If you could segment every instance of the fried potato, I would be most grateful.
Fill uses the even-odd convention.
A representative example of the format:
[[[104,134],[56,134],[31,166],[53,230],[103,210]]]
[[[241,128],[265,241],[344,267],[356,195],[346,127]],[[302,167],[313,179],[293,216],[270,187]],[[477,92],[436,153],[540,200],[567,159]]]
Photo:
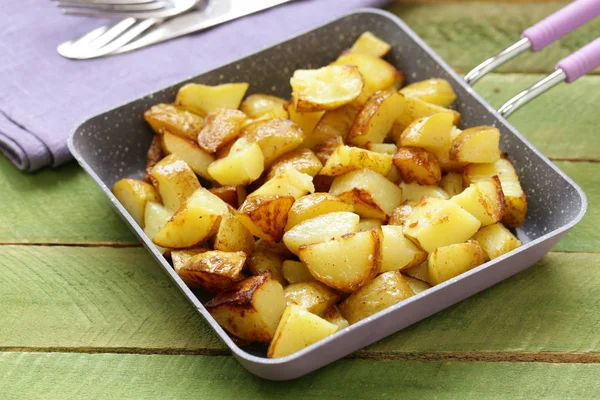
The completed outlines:
[[[420,185],[417,183],[407,183],[401,182],[400,187],[405,201],[419,201],[423,196],[427,196],[433,198],[445,199],[449,199],[450,196],[441,188],[437,186],[429,185],[428,186]]]
[[[274,253],[283,257],[283,259],[292,258],[293,254],[289,250],[282,241],[278,242],[274,242],[262,239],[258,239],[255,243],[255,248],[254,246],[255,251],[265,251]]]
[[[202,149],[209,153],[213,153],[238,137],[241,129],[246,120],[246,116],[243,112],[233,109],[219,108],[206,114],[205,123],[197,136],[197,142]]]
[[[319,121],[311,134],[306,137],[301,147],[311,148],[318,154],[317,147],[327,140],[342,140],[342,145],[349,132],[360,109],[355,104],[349,104],[326,112]],[[334,141],[329,145],[335,148]],[[341,139],[331,139],[338,137]],[[324,162],[323,158],[321,161]]]
[[[336,304],[340,297],[338,293],[322,283],[317,281],[310,281],[291,284],[284,289],[284,293],[287,305],[296,304],[300,306],[313,314],[321,316],[330,308]]]
[[[414,97],[426,102],[448,108],[456,99],[456,95],[452,87],[448,81],[438,78],[433,78],[414,83],[406,86],[400,90],[400,93],[408,97]]]
[[[319,173],[322,175],[335,176],[339,176],[352,171],[366,168],[385,176],[390,172],[392,165],[392,157],[388,155],[374,152],[356,147],[343,145],[336,148],[327,161],[325,165]]]
[[[335,136],[327,139],[313,147],[314,152],[317,157],[322,163],[324,165],[335,150],[335,149],[345,144],[341,136]]]
[[[288,220],[285,229],[287,231],[302,222],[309,219],[317,217],[317,216],[334,212],[353,212],[353,206],[328,193],[316,193],[303,196],[296,200],[288,214]]]
[[[451,197],[455,196],[459,194],[464,190],[463,181],[463,177],[461,173],[453,172],[449,172],[441,178],[439,185],[447,194]]]
[[[239,107],[241,111],[250,118],[254,119],[267,117],[272,118],[288,118],[288,113],[285,109],[286,100],[278,97],[260,93],[262,94],[253,94],[245,98]]]
[[[402,205],[395,208],[392,213],[388,221],[388,225],[402,226],[408,217],[412,212],[413,207],[410,205]]]
[[[339,330],[343,329],[349,326],[349,322],[345,319],[339,310],[337,306],[333,306],[323,314],[322,318],[331,323],[337,326]]]
[[[413,211],[403,225],[403,234],[420,245],[419,246],[427,252],[431,252],[437,248],[453,244],[465,242],[468,239],[478,230],[481,224],[476,218],[452,201],[428,197],[424,197],[414,206]]]
[[[493,176],[492,178],[480,181],[472,184],[461,193],[451,198],[451,200],[463,208],[478,219],[484,227],[500,221],[504,215],[506,207],[504,195],[501,186],[500,181],[497,176]]]
[[[210,251],[210,249],[205,247],[197,247],[193,248],[178,250],[173,250],[171,253],[171,259],[173,264],[173,268],[174,268],[176,272],[184,266],[184,264],[194,256],[198,254]]]
[[[366,149],[369,150],[373,152],[390,155],[392,156],[396,154],[398,148],[395,144],[391,143],[374,143],[370,142],[366,144]]]
[[[219,250],[227,252],[236,252],[241,251],[248,255],[250,255],[253,251],[255,242],[253,234],[248,230],[237,215],[237,211],[234,209],[230,209],[228,214],[222,217],[221,221],[215,235],[212,239],[212,245],[214,250]]]
[[[176,249],[196,246],[205,241],[216,232],[221,218],[229,213],[228,205],[219,198],[203,188],[199,188],[187,199],[175,213],[171,219],[162,227],[153,239],[154,243],[159,246]]]
[[[173,213],[161,204],[155,202],[149,201],[146,204],[144,216],[144,231],[148,238],[152,240],[159,231],[169,220],[173,215]],[[161,254],[165,254],[167,249],[157,246],[156,246]]]
[[[117,199],[134,219],[139,226],[143,229],[144,227],[144,215],[147,202],[151,201],[156,202],[160,201],[158,194],[152,185],[139,180],[126,178],[120,180],[114,184],[111,190]]]
[[[294,105],[293,100],[286,105],[290,120],[295,123],[301,128],[303,132],[305,137],[311,136],[315,128],[325,113],[325,111],[301,112],[297,111]]]
[[[159,193],[165,206],[170,210],[174,212],[178,210],[182,203],[197,190],[200,186],[198,179],[188,164],[182,159],[176,155],[172,154],[163,159],[152,168],[151,175],[152,183]]]
[[[348,65],[331,65],[322,68],[310,70],[296,70],[293,75],[290,81],[292,89],[292,96],[294,107],[298,112],[306,112],[330,110],[351,102],[360,95],[364,85],[363,77],[356,66]]]
[[[397,92],[387,92],[385,91],[376,93],[370,96],[356,118],[348,136],[348,142],[357,146],[363,146],[369,143],[382,143],[390,131],[393,125],[405,106],[405,98]]]
[[[261,275],[268,271],[272,276],[275,279],[284,287],[287,283],[282,273],[282,271],[284,256],[268,250],[259,246],[255,246],[253,253],[250,256],[247,263],[248,268],[253,275]]]
[[[277,118],[258,121],[246,126],[242,129],[241,136],[251,142],[256,142],[260,147],[264,156],[264,162],[265,168],[270,167],[277,158],[297,148],[302,143],[304,136],[300,127],[287,119]]]
[[[450,150],[450,160],[469,163],[493,163],[499,160],[501,153],[499,147],[500,132],[497,128],[490,126],[480,126],[463,130],[457,137],[453,139],[452,146]]]
[[[315,279],[311,274],[307,267],[300,261],[289,260],[285,260],[282,265],[281,273],[286,281],[291,284],[302,282],[314,281]]]
[[[505,197],[506,209],[502,221],[504,225],[510,228],[516,228],[523,224],[527,211],[527,198],[521,186],[515,169],[511,162],[504,158],[501,159],[492,164],[471,164],[463,171],[463,178],[466,185],[493,177],[495,174],[500,180],[501,186]]]
[[[438,162],[435,156],[422,148],[414,147],[400,147],[397,152],[393,157],[393,163],[398,169],[402,180],[407,183],[411,183],[415,182],[421,185],[437,185],[441,179],[441,170]]]
[[[367,231],[373,229],[378,228],[382,226],[382,221],[378,219],[372,219],[366,218],[364,219],[360,219],[358,226],[358,231]]]
[[[210,164],[214,161],[214,157],[199,147],[196,142],[184,139],[165,130],[162,136],[162,147],[166,154],[174,154],[186,162],[196,174],[205,179],[212,180],[212,179],[207,170]]]
[[[265,240],[274,242],[278,242],[282,239],[287,219],[287,215],[294,201],[293,196],[265,195],[253,195],[248,197],[238,211],[238,217],[240,220],[253,235]]]
[[[221,108],[238,109],[249,86],[248,83],[230,83],[213,86],[209,86],[201,84],[190,83],[181,87],[176,95],[175,105],[202,116],[204,116],[217,109]]]
[[[367,31],[361,34],[351,47],[350,51],[354,53],[358,53],[376,57],[382,57],[386,55],[391,49],[391,45],[376,36],[372,33]]]
[[[182,265],[175,269],[177,273],[190,288],[200,288],[212,293],[218,293],[233,286],[244,279],[242,269],[246,261],[246,255],[243,251],[233,252],[227,252],[216,250],[199,253],[193,256]]]
[[[162,138],[160,134],[154,135],[147,153],[146,160],[146,167],[144,173],[144,181],[148,183],[152,183],[151,174],[152,169],[160,160],[164,158],[166,154],[164,152],[162,146]]]
[[[376,218],[385,220],[402,201],[402,190],[396,185],[389,181],[383,176],[373,171],[366,169],[353,171],[336,178],[332,184],[329,193],[336,196],[345,202],[353,205],[355,212],[364,218]]]
[[[402,132],[400,136],[396,137],[396,144],[400,147],[410,146],[423,148],[431,151],[438,148],[450,148],[451,142],[451,138],[450,134],[454,118],[452,114],[447,112],[441,112],[416,119]]]
[[[287,306],[280,320],[273,338],[267,352],[267,357],[274,358],[285,357],[313,344],[336,332],[337,326],[307,311],[303,308],[295,304]]]
[[[309,149],[303,148],[299,148],[283,155],[278,158],[271,167],[265,179],[270,179],[283,172],[286,168],[291,167],[302,173],[309,175],[313,177],[319,173],[324,166],[314,153]]]
[[[429,284],[428,265],[427,261],[424,262],[416,266],[405,269],[402,272],[403,275],[407,277],[411,277],[418,280]]]
[[[353,232],[357,232],[360,218],[357,214],[349,212],[333,212],[305,220],[287,231],[283,236],[283,241],[287,247],[293,254],[298,255],[300,247],[307,245],[321,242]]]
[[[414,97],[405,97],[405,103],[406,103],[398,117],[393,128],[396,133],[394,137],[402,133],[406,129],[415,121],[421,118],[432,114],[441,113],[446,113],[451,114],[453,125],[458,125],[461,116],[457,111],[426,102]]]
[[[428,258],[428,269],[429,281],[432,285],[436,285],[453,278],[484,263],[488,260],[487,256],[478,242],[474,241],[470,241],[465,243],[461,243],[440,247],[431,252]]]
[[[431,288],[431,285],[428,283],[404,274],[403,273],[403,277],[406,281],[410,287],[415,293],[416,294],[418,294],[426,290]],[[422,264],[426,266],[428,266],[426,262]]]
[[[186,139],[196,141],[197,136],[203,125],[203,118],[193,113],[169,104],[158,104],[153,106],[144,113],[144,118],[157,134],[161,134],[166,130]]]
[[[309,193],[313,193],[315,189],[313,185],[311,176],[300,172],[288,165],[284,169],[253,192],[250,196],[264,196],[268,195],[291,196],[295,199],[297,199]]]
[[[239,138],[235,142],[227,156],[211,163],[207,169],[209,176],[220,184],[237,186],[249,184],[259,178],[264,170],[264,157],[260,146],[256,143],[249,141],[245,138]]]
[[[231,206],[236,209],[242,204],[246,197],[246,190],[245,186],[238,186],[226,185],[228,186],[214,187],[208,190],[220,198],[225,202]]]
[[[316,279],[330,287],[345,292],[352,292],[364,285],[376,276],[381,267],[381,256],[382,234],[381,229],[375,229],[370,231],[350,233],[329,241],[303,246],[299,250],[299,257],[305,264]]]
[[[382,247],[382,264],[380,272],[399,270],[403,270],[418,265],[427,259],[427,253],[419,248],[411,241],[404,236],[402,226],[387,225],[381,227],[383,236]]]
[[[214,298],[206,303],[205,307],[220,325],[229,333],[242,339],[260,342],[269,342],[273,338],[279,321],[286,306],[282,285],[273,278],[269,272],[262,275],[251,277],[220,293]]]
[[[521,246],[522,245],[521,241],[512,234],[505,226],[500,223],[496,223],[482,228],[471,238],[480,244],[484,251],[490,259],[494,259],[511,251]]]
[[[344,300],[339,307],[340,311],[350,324],[356,323],[414,295],[415,293],[399,271],[390,271],[381,274]]]

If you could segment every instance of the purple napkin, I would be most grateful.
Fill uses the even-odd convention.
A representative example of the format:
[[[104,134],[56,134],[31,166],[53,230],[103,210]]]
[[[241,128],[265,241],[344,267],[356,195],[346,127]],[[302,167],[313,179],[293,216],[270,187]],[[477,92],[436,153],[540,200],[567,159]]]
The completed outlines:
[[[61,42],[75,38],[110,21],[64,16],[47,0],[16,0],[3,2],[0,14],[0,150],[21,170],[34,171],[47,166],[58,166],[72,159],[65,142],[72,129],[85,118],[191,75],[198,74],[222,63],[281,40],[294,33],[306,29],[358,7],[378,7],[386,4],[386,0],[306,0],[296,1],[201,32],[119,56],[80,61],[67,60],[57,54],[56,47]]]

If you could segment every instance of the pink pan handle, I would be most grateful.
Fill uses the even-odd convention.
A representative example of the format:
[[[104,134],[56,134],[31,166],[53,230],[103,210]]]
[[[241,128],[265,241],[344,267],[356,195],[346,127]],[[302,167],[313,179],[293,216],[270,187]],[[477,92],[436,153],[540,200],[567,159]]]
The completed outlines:
[[[521,36],[530,40],[532,51],[538,51],[589,21],[600,15],[600,0],[576,0],[543,20],[525,30]]]
[[[561,69],[566,75],[566,82],[570,83],[576,80],[580,77],[589,73],[600,66],[600,37],[563,59],[557,63],[557,69]]]

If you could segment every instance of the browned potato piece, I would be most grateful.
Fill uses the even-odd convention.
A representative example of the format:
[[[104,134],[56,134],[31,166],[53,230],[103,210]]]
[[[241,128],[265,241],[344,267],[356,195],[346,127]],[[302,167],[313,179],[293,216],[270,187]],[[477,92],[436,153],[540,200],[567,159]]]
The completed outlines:
[[[365,54],[371,56],[378,57],[382,57],[386,55],[391,49],[391,45],[376,36],[372,33],[367,31],[367,32],[362,33],[359,37],[354,43],[350,50],[351,52]]]
[[[399,270],[403,270],[419,264],[426,260],[428,254],[418,247],[411,241],[404,236],[402,226],[387,225],[381,227],[383,235],[382,248],[382,264],[380,272]]]
[[[402,182],[400,185],[403,194],[403,198],[405,201],[418,201],[424,196],[443,199],[449,199],[450,196],[442,189],[440,187],[431,185],[420,185],[417,183],[406,183]]]
[[[497,128],[490,126],[480,126],[463,130],[453,141],[450,151],[450,159],[456,161],[470,163],[493,163],[500,159],[501,153],[499,147],[500,132]]]
[[[120,180],[110,189],[117,199],[134,219],[139,226],[143,229],[144,227],[144,215],[147,201],[158,202],[159,198],[158,194],[153,186],[145,182],[139,180],[126,178]]]
[[[472,184],[461,193],[450,199],[455,202],[474,216],[481,222],[482,226],[490,225],[500,221],[504,215],[506,207],[504,194],[503,194],[500,181],[496,175],[495,177]]]
[[[210,176],[221,185],[232,185],[236,186],[245,185],[253,182],[259,178],[264,171],[264,157],[261,149],[259,145],[244,138],[239,138],[232,146],[228,155],[215,161],[208,166],[207,171]]]
[[[282,265],[281,273],[286,281],[291,284],[302,282],[314,281],[315,279],[311,274],[307,267],[300,261],[289,260],[285,260]]]
[[[408,205],[401,205],[393,210],[392,214],[388,222],[388,225],[399,225],[399,226],[403,225],[406,220],[412,211],[412,206]]]
[[[176,155],[172,154],[164,158],[154,166],[151,172],[152,183],[159,193],[165,206],[172,211],[176,211],[186,199],[200,187],[198,179],[192,170],[186,162]]]
[[[284,107],[286,100],[275,96],[264,94],[253,94],[244,99],[240,106],[240,109],[244,114],[253,119],[269,117],[272,118],[287,118],[288,114]]]
[[[167,130],[181,137],[195,141],[197,137],[198,133],[201,129],[203,124],[203,118],[191,112],[179,108],[170,104],[158,104],[149,109],[144,114],[145,119],[156,133],[162,134],[163,130]]]
[[[246,119],[246,115],[241,111],[233,109],[219,108],[207,114],[204,125],[198,134],[197,141],[201,148],[210,153],[214,153],[228,143],[234,140],[239,134],[243,124]]]
[[[151,173],[152,169],[160,160],[164,158],[166,154],[164,152],[162,148],[162,140],[161,135],[154,135],[147,153],[146,162],[146,166],[144,176],[144,181],[148,183],[152,183],[151,177]]]
[[[348,134],[360,109],[360,108],[353,104],[349,104],[326,112],[319,121],[312,133],[306,137],[301,147],[311,148],[317,152],[317,146],[329,139],[336,137],[340,137],[340,140],[344,140]]]
[[[171,251],[171,258],[175,271],[179,270],[184,264],[194,256],[198,254],[210,251],[210,249],[205,247],[195,247],[197,248],[192,248],[179,250],[175,250]]]
[[[277,253],[255,245],[253,253],[250,256],[247,263],[248,268],[253,275],[261,275],[268,271],[270,272],[274,279],[280,282],[284,287],[287,283],[283,276],[282,271],[284,256]]]
[[[242,130],[241,136],[252,142],[256,142],[261,148],[264,158],[264,162],[265,168],[269,168],[278,157],[295,149],[302,143],[304,136],[302,131],[298,125],[286,119],[278,118],[263,120],[257,121],[249,125],[245,126]]]
[[[341,136],[335,136],[327,139],[313,147],[314,152],[317,157],[324,165],[335,150],[335,149],[345,144]]]
[[[284,169],[253,192],[252,191],[251,196],[263,195],[262,196],[268,195],[291,196],[295,199],[299,198],[309,193],[313,193],[315,190],[311,176],[303,173],[288,165]]]
[[[162,136],[162,148],[166,154],[175,154],[188,164],[196,174],[207,180],[212,180],[212,179],[208,172],[209,165],[214,161],[214,157],[210,154],[201,149],[195,141],[191,141],[170,133],[169,131],[165,130]]]
[[[414,295],[415,293],[399,271],[390,271],[381,274],[351,295],[340,305],[340,311],[350,324],[358,322]]]
[[[294,150],[279,157],[274,163],[267,174],[266,178],[267,180],[272,178],[278,174],[282,173],[284,169],[290,166],[298,171],[309,175],[313,177],[317,175],[324,165],[321,162],[311,150],[304,148]]]
[[[214,187],[208,190],[220,198],[225,202],[231,206],[236,209],[242,204],[246,197],[246,190],[244,186],[233,186],[228,186]]]
[[[281,256],[285,258],[290,258],[294,256],[287,248],[283,242],[273,242],[261,239],[258,239],[255,243],[255,251],[265,251],[274,253]]]
[[[358,114],[348,136],[349,143],[359,146],[363,146],[369,143],[382,143],[391,129],[395,121],[398,117],[401,111],[405,106],[405,101],[403,96],[396,92],[384,92],[376,93],[369,97],[364,106]]]
[[[176,96],[175,105],[183,108],[199,115],[204,116],[219,108],[238,109],[243,98],[249,86],[248,83],[230,83],[213,86],[209,86],[201,84],[190,83],[185,85],[180,88]]]
[[[220,293],[206,304],[206,308],[219,324],[228,332],[242,339],[259,342],[270,342],[274,335],[280,318],[286,306],[284,294],[281,284],[272,278],[271,274],[268,272],[262,275],[251,277]]]
[[[290,196],[285,196],[269,195],[265,196],[259,195],[253,195],[248,197],[239,210],[239,218],[252,234],[262,239],[274,242],[278,242],[282,239],[287,221],[287,215],[294,201],[294,197]]]
[[[310,281],[308,282],[302,282],[291,284],[284,289],[284,293],[287,305],[296,304],[304,308],[308,311],[316,315],[322,316],[328,309],[336,304],[340,297],[338,293],[322,283],[317,281]]]
[[[393,136],[396,138],[415,121],[421,118],[432,114],[443,113],[448,113],[452,115],[453,125],[458,125],[460,118],[460,113],[454,110],[438,106],[413,97],[405,97],[405,107],[403,107],[393,129],[396,134]]]
[[[400,90],[400,93],[408,97],[415,97],[426,102],[443,107],[448,107],[456,100],[456,95],[452,87],[448,81],[438,78],[433,78],[411,84],[406,86]]]
[[[305,264],[316,279],[330,287],[345,292],[352,292],[369,282],[379,271],[381,267],[381,256],[382,234],[381,229],[374,229],[369,231],[351,233],[320,243],[302,246],[299,251],[299,257]]]
[[[296,110],[292,101],[286,105],[290,120],[298,125],[302,130],[305,136],[305,137],[309,137],[313,132],[316,126],[319,122],[325,113],[325,111],[303,112],[299,112]]]
[[[316,192],[328,192],[330,189],[335,177],[329,176],[318,175],[313,178],[314,187]]]
[[[356,66],[349,65],[330,65],[319,69],[307,70],[296,70],[293,75],[290,81],[292,89],[292,96],[294,107],[297,111],[306,112],[330,110],[351,102],[359,96],[363,88],[364,84],[363,77]]]
[[[441,178],[439,185],[450,197],[460,194],[464,190],[463,181],[463,177],[461,173],[453,172],[449,172]]]
[[[453,124],[453,114],[445,112],[441,112],[419,118],[412,122],[396,139],[397,147],[407,146],[418,147],[431,150],[438,148],[450,148],[451,142],[451,131]]]
[[[338,237],[351,232],[357,232],[359,223],[359,216],[353,213],[347,212],[335,212],[321,215],[301,222],[286,232],[283,237],[283,241],[289,250],[296,255],[301,247],[310,244],[319,243],[332,238]]]
[[[490,259],[494,259],[519,247],[522,245],[521,241],[512,234],[501,222],[481,228],[472,238],[477,241]]]
[[[223,216],[216,233],[212,240],[213,249],[229,252],[243,251],[246,255],[250,255],[254,248],[254,237],[251,232],[247,229],[237,216],[237,212],[233,207],[228,215]]]
[[[429,281],[432,285],[436,285],[453,278],[484,263],[488,260],[487,256],[480,245],[477,241],[468,241],[468,242],[439,247],[429,254],[428,261],[428,267]]]
[[[352,212],[354,209],[352,205],[346,203],[334,196],[328,193],[314,193],[299,198],[292,206],[288,214],[288,218],[285,230],[287,231],[304,221],[325,214],[336,212]]]
[[[182,265],[176,268],[176,272],[189,287],[194,288],[200,288],[212,293],[218,293],[233,286],[234,284],[243,280],[242,269],[246,261],[246,255],[243,251],[233,252],[227,252],[214,250],[199,253],[193,256]]]
[[[441,178],[441,170],[438,161],[434,155],[423,149],[415,147],[400,147],[393,158],[393,163],[399,170],[400,175],[403,181],[407,183],[415,182],[421,185],[437,185]]]
[[[348,172],[361,169],[369,169],[383,175],[387,175],[390,171],[392,166],[392,157],[388,155],[374,152],[356,147],[343,145],[336,148],[327,161],[320,173],[321,175],[336,176],[342,175]]]
[[[322,317],[322,318],[331,323],[337,326],[339,330],[343,329],[349,326],[348,322],[343,316],[336,305],[327,310]]]

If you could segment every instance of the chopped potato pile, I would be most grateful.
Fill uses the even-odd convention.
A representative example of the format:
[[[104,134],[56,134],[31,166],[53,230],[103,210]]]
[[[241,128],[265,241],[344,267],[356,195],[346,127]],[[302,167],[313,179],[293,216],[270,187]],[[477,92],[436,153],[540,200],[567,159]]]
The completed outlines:
[[[356,322],[517,248],[521,243],[509,229],[523,225],[528,203],[513,165],[499,149],[500,131],[492,126],[457,128],[461,114],[449,108],[457,97],[448,81],[434,78],[404,86],[404,75],[382,58],[391,48],[368,31],[347,51],[331,64],[318,69],[294,71],[290,100],[264,94],[247,95],[248,82],[208,86],[192,83],[181,87],[173,104],[157,104],[143,115],[156,134],[148,153],[145,181],[122,179],[113,186],[113,193],[161,252],[172,260],[174,270],[187,285],[215,295],[205,307],[229,334],[245,341],[269,343],[268,357],[283,357],[300,350]]]

